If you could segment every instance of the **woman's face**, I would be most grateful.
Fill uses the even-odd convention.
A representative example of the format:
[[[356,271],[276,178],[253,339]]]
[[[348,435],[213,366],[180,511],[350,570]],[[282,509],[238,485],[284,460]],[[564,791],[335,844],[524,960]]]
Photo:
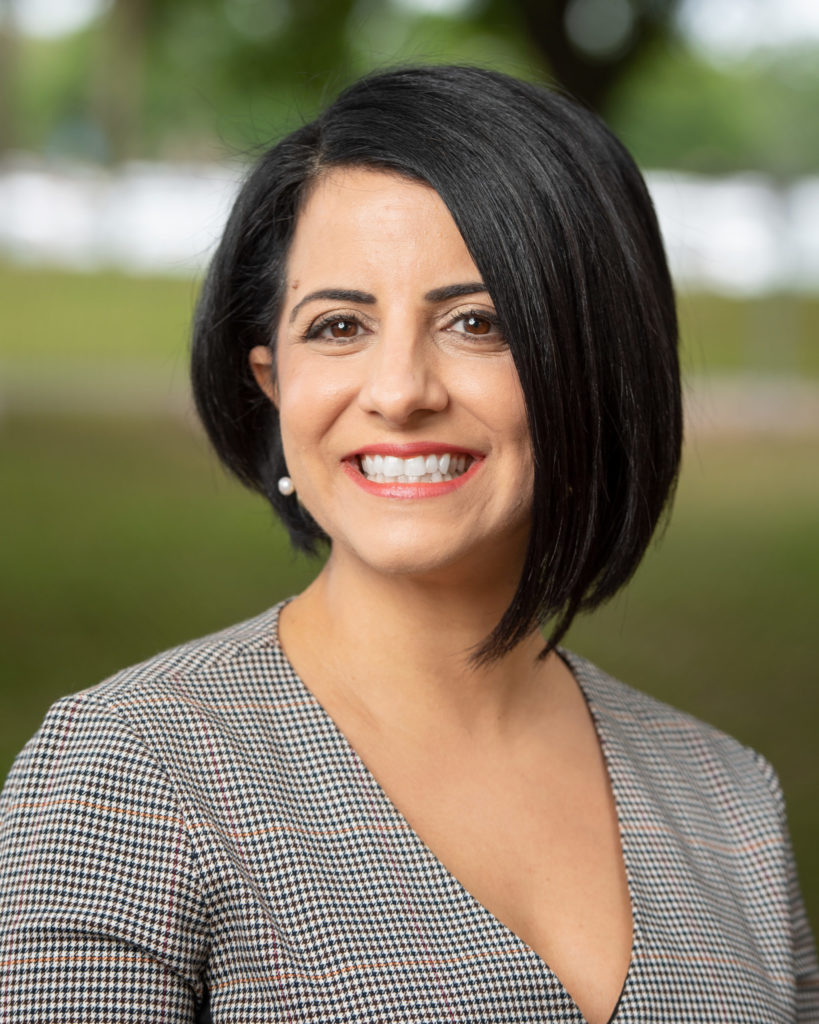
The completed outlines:
[[[285,456],[297,497],[331,538],[333,564],[391,574],[423,574],[440,570],[519,575],[528,534],[533,482],[533,462],[521,387],[490,296],[447,208],[433,189],[391,173],[346,167],[325,173],[312,191],[299,218],[289,258],[273,375],[269,348],[254,348],[250,359],[258,381],[279,409]]]

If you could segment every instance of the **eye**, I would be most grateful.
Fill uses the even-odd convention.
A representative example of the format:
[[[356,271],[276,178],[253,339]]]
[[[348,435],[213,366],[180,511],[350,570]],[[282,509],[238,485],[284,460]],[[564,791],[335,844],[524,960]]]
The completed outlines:
[[[358,330],[358,324],[354,321],[347,319],[341,319],[325,325],[321,333],[334,338],[350,338],[355,336]]]
[[[464,333],[476,335],[485,335],[491,333],[494,325],[488,319],[472,314],[459,318],[463,326]]]
[[[490,313],[481,311],[469,311],[455,315],[449,323],[448,330],[471,338],[493,340],[503,342],[503,332],[499,320]]]
[[[340,316],[336,315],[321,319],[310,326],[305,335],[306,339],[340,340],[341,341],[356,338],[362,331],[362,327],[358,320],[352,317]]]

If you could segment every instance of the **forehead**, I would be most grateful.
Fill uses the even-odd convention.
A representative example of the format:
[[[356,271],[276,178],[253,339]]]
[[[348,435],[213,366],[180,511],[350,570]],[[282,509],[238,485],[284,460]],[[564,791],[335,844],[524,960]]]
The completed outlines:
[[[288,280],[291,288],[301,286],[309,277],[311,285],[328,275],[334,279],[321,281],[321,285],[336,285],[344,277],[361,273],[377,277],[397,274],[436,279],[432,286],[439,284],[438,277],[467,274],[469,280],[479,276],[474,263],[446,205],[430,186],[391,172],[355,167],[331,169],[321,176],[311,190],[299,215],[288,259]]]

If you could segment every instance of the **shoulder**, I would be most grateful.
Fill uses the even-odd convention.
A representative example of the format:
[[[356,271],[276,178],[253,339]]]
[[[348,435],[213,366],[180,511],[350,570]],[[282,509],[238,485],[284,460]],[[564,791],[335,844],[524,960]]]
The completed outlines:
[[[703,808],[712,807],[722,813],[744,807],[750,816],[758,816],[768,824],[774,818],[784,821],[784,802],[776,773],[764,757],[725,732],[620,681],[578,655],[563,652],[586,698],[607,752],[619,762],[625,762],[659,792],[671,794],[679,801],[689,800]]]
[[[193,686],[193,678],[240,647],[242,640],[224,635],[174,649],[84,691],[61,699],[48,712],[41,727],[16,759],[0,795],[0,942],[31,959],[46,958],[69,984],[78,963],[104,959],[114,971],[137,971],[145,992],[155,982],[167,998],[190,1002],[190,991],[200,991],[199,973],[207,952],[210,889],[196,844],[197,811],[186,783],[192,771],[172,739],[175,730],[185,732],[184,719],[172,712],[167,687],[176,673],[181,685]],[[37,996],[47,1000],[53,994],[47,978]],[[140,709],[162,708],[162,716],[144,716]],[[53,1013],[36,1019],[56,1019]]]
[[[745,962],[766,962],[772,979],[796,979],[799,1005],[814,1006],[818,971],[810,931],[799,892],[781,788],[775,771],[761,755],[724,732],[623,683],[578,656],[563,652],[588,702],[606,758],[622,834],[643,899],[658,899],[657,920],[669,920],[677,931],[692,924],[698,945],[694,957],[702,961],[702,937],[713,934],[721,957],[728,941],[746,946]],[[669,894],[673,891],[673,913],[669,915]]]
[[[161,708],[177,703],[193,702],[199,708],[226,708],[232,703],[252,704],[254,699],[269,698],[282,689],[292,687],[298,680],[277,642],[277,624],[281,603],[254,617],[208,635],[183,643],[126,668],[97,684],[57,702],[53,710],[78,708],[107,717],[114,717],[137,728],[152,708],[161,715]]]
[[[172,684],[186,683],[197,688],[204,697],[215,683],[229,686],[233,678],[252,687],[255,677],[252,667],[262,665],[273,666],[281,653],[277,641],[277,621],[281,605],[277,605],[254,617],[208,635],[183,643],[126,668],[82,693],[98,701],[120,703],[134,693],[157,690]]]
[[[232,730],[241,732],[247,720],[280,707],[284,714],[306,694],[275,639],[279,605],[253,618],[207,636],[181,644],[130,667],[89,688],[58,700],[49,710],[39,730],[20,754],[8,779],[7,789],[24,776],[30,787],[34,777],[50,777],[73,766],[93,764],[99,773],[108,769],[122,773],[138,763],[143,774],[151,764],[154,772],[177,778],[185,761],[205,756],[213,735]]]

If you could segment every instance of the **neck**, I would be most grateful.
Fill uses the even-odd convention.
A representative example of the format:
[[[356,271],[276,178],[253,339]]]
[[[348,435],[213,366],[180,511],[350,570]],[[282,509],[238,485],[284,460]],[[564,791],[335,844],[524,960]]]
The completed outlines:
[[[376,723],[401,723],[402,730],[422,732],[434,721],[472,733],[504,727],[525,713],[537,681],[543,677],[544,664],[536,659],[544,643],[536,632],[501,659],[478,667],[471,657],[498,623],[518,584],[514,572],[500,578],[496,571],[484,580],[453,581],[451,574],[439,579],[348,572],[331,559],[316,581],[284,610],[280,627],[283,646],[307,685],[322,699],[321,687],[333,689],[327,700],[342,700]]]

